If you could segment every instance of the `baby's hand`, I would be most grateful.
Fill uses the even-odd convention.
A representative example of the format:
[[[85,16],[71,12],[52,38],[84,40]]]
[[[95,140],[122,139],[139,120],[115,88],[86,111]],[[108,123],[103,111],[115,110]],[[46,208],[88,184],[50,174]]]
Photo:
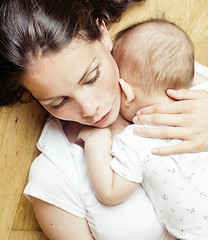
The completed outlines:
[[[84,127],[83,127],[78,135],[77,140],[82,139],[85,143],[87,139],[94,137],[102,136],[106,135],[104,136],[109,136],[111,139],[111,133],[110,128],[106,128],[100,129],[102,128],[98,128],[86,126]]]

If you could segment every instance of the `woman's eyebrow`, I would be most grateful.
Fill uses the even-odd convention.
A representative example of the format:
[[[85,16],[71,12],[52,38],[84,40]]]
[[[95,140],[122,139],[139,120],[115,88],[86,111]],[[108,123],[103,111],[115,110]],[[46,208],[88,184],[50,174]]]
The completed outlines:
[[[96,57],[94,58],[93,59],[90,63],[82,76],[79,81],[78,84],[80,84],[90,69],[93,63],[96,59]],[[42,98],[37,98],[38,101],[50,101],[61,97],[63,96],[54,96],[56,97]]]

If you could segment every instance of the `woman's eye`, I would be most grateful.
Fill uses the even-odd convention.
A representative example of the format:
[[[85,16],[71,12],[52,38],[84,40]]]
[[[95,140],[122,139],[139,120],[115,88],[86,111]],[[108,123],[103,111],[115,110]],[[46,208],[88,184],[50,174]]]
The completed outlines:
[[[92,84],[98,80],[100,76],[100,70],[98,69],[96,69],[96,73],[94,77],[85,84]]]
[[[65,103],[67,99],[65,98],[58,104],[50,107],[54,110],[56,110],[62,107]]]

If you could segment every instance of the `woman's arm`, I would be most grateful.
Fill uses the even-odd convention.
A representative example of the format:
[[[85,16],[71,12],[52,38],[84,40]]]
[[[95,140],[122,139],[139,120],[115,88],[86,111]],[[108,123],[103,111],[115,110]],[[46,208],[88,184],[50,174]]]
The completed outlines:
[[[137,117],[133,118],[135,123],[146,124],[163,125],[167,125],[167,127],[157,128],[138,128],[135,130],[135,134],[146,137],[169,138],[176,138],[184,140],[182,143],[168,147],[164,147],[153,149],[152,153],[159,155],[177,154],[187,152],[198,152],[208,150],[208,92],[204,91],[188,90],[168,90],[167,94],[174,99],[179,100],[184,100],[176,102],[165,104],[156,104],[146,108],[141,109],[138,113]]]
[[[103,204],[108,205],[114,205],[122,202],[135,190],[138,185],[137,183],[134,183],[122,178],[113,171],[110,166],[110,163],[112,159],[111,153],[112,141],[112,136],[110,128],[101,129],[88,127],[86,127],[81,131],[80,136],[86,144],[84,146],[90,180],[97,197]]]
[[[35,215],[39,224],[43,231],[47,236],[50,240],[78,240],[76,239],[83,240],[91,240],[95,239],[93,238],[88,226],[86,219],[82,218],[76,216],[66,212],[50,204],[38,199],[33,197],[32,200],[33,207],[34,209]]]

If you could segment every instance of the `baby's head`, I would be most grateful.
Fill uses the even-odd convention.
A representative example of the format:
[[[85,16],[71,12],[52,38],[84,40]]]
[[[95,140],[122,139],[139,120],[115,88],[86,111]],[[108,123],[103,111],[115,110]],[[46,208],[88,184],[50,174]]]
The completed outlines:
[[[194,76],[194,50],[192,41],[186,33],[174,24],[160,19],[154,19],[136,24],[120,32],[117,36],[114,47],[113,55],[118,65],[120,72],[120,77],[126,81],[121,81],[121,86],[123,90],[121,113],[130,121],[138,109],[158,102],[170,101],[166,94],[166,90],[169,88],[175,89],[184,88],[188,88],[191,86]]]

